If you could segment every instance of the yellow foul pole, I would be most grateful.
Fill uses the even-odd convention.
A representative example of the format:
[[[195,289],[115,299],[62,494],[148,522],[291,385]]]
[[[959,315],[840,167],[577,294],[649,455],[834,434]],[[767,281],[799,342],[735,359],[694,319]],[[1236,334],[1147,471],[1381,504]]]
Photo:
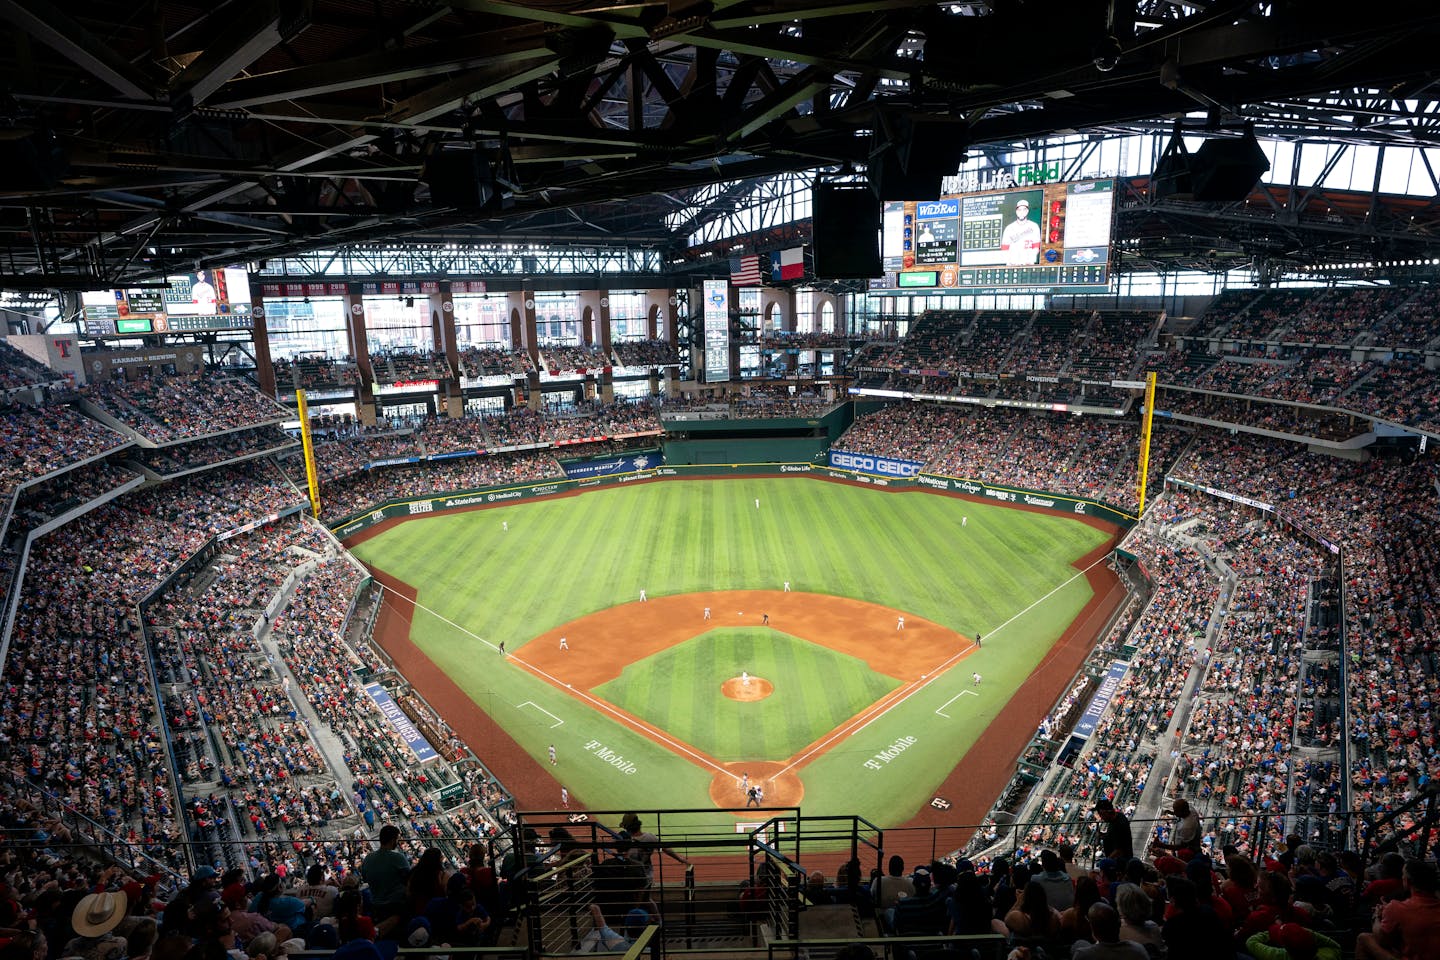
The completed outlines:
[[[296,391],[301,434],[303,454],[309,496],[313,517],[319,518],[321,509],[317,473],[315,462],[313,442],[304,389]]]
[[[1138,514],[1143,516],[1146,504],[1147,482],[1157,375],[1154,371],[1147,373],[1142,422],[1142,432],[1139,457]]]

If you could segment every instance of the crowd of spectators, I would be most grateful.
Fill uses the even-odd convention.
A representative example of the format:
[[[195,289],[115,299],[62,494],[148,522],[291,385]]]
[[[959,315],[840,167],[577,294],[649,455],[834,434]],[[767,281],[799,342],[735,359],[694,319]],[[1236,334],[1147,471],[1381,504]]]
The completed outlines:
[[[266,465],[219,469],[130,495],[81,516],[35,542],[31,549],[4,669],[5,697],[0,702],[0,763],[73,812],[91,820],[121,843],[137,844],[159,857],[174,858],[177,849],[161,846],[181,836],[146,653],[134,617],[135,605],[211,537],[273,514],[297,502],[294,489]]]
[[[369,354],[370,363],[375,382],[384,384],[441,379],[447,375],[446,362],[443,354],[428,350],[396,350]]]
[[[141,475],[108,459],[89,462],[49,478],[45,482],[22,489],[16,501],[7,533],[12,536],[25,533],[70,511],[84,506],[125,485],[141,479]]]
[[[887,388],[934,394],[991,395],[1047,402],[1069,402],[1082,394],[1081,380],[1106,381],[1136,377],[1142,350],[1151,342],[1159,315],[1137,311],[1040,311],[1032,314],[1009,311],[977,314],[931,310],[919,316],[909,334],[892,350],[871,346],[853,360],[850,367],[872,374],[888,374],[880,380]],[[1061,378],[1060,384],[1038,381],[1026,377]],[[1109,404],[1110,398],[1096,396],[1088,402]],[[1008,381],[996,382],[997,374],[1011,377]],[[907,381],[905,372],[920,379]]]
[[[287,415],[284,409],[249,385],[237,379],[203,375],[176,375],[96,382],[82,389],[82,396],[127,427],[152,442],[164,443],[280,422]]]
[[[1440,298],[1429,286],[1418,288],[1410,300],[1384,317],[1374,326],[1368,343],[1373,345],[1415,351],[1434,343],[1440,333]]]
[[[163,476],[172,475],[213,466],[230,461],[266,455],[273,455],[297,447],[298,441],[275,423],[251,429],[240,430],[191,442],[161,447],[139,449],[137,459],[141,465]]]
[[[798,349],[803,350],[843,350],[848,348],[850,337],[842,332],[802,331],[791,331],[767,329],[762,332],[760,341],[763,348],[774,350]]]
[[[1313,344],[1350,344],[1415,295],[1415,287],[1376,287],[1339,290],[1307,297],[1302,306],[1283,327],[1280,338],[1286,341]]]
[[[1434,641],[1437,620],[1432,605],[1423,601],[1440,581],[1440,551],[1435,545],[1440,516],[1436,508],[1436,464],[1433,456],[1412,461],[1403,458],[1340,462],[1327,467],[1320,456],[1295,450],[1287,456],[1283,443],[1243,436],[1209,442],[1186,457],[1176,476],[1276,503],[1279,516],[1345,550],[1344,608],[1346,615],[1343,653],[1348,671],[1344,693],[1349,700],[1351,769],[1342,774],[1349,778],[1351,810],[1365,814],[1382,813],[1414,796],[1417,788],[1440,771],[1440,754],[1425,731],[1433,726],[1432,705],[1440,691]],[[1311,715],[1300,715],[1299,732],[1319,745],[1332,744],[1336,733],[1334,711],[1322,705],[1331,696],[1323,688],[1340,682],[1336,673],[1327,670],[1306,673],[1307,689],[1297,696],[1302,706],[1311,701]],[[1338,771],[1304,771],[1306,792],[1333,798]],[[1284,584],[1301,565],[1291,556],[1265,577]],[[1316,636],[1313,623],[1307,644],[1324,648],[1337,645],[1327,630]]]
[[[1440,421],[1435,408],[1440,399],[1440,382],[1419,351],[1436,338],[1432,323],[1440,296],[1426,288],[1389,288],[1322,290],[1225,291],[1208,309],[1199,335],[1183,335],[1166,351],[1146,359],[1145,367],[1158,372],[1163,383],[1250,397],[1338,407],[1408,425],[1435,428]],[[1237,422],[1266,426],[1252,418]],[[1375,351],[1356,356],[1355,349]]]
[[[921,315],[909,333],[888,357],[867,360],[867,365],[878,369],[901,370],[931,370],[954,375],[962,366],[960,359],[962,335],[971,325],[971,315],[954,311],[930,310]]]
[[[654,367],[675,366],[679,364],[679,356],[676,347],[667,340],[656,339],[614,340],[612,344],[618,364],[624,367]]]
[[[329,538],[309,524],[294,519],[226,541],[224,552],[189,577],[177,577],[145,607],[145,624],[161,698],[162,716],[181,789],[188,836],[196,843],[214,843],[199,860],[243,865],[241,840],[267,837],[289,842],[321,829],[344,811],[337,780],[327,767],[289,693],[290,680],[280,677],[256,640],[254,628],[294,567],[328,550]]]
[[[1360,894],[1332,897],[1341,872],[1298,840],[1351,845],[1389,838],[1339,814],[1381,815],[1415,799],[1440,770],[1433,706],[1440,695],[1440,616],[1432,599],[1440,589],[1440,476],[1434,455],[1361,461],[1326,456],[1289,441],[1160,427],[1153,441],[1151,472],[1275,504],[1273,515],[1197,492],[1167,491],[1124,545],[1151,579],[1149,603],[1122,616],[1090,666],[1126,650],[1130,669],[1082,752],[1047,785],[1020,859],[1063,845],[1088,859],[1111,854],[1112,831],[1095,836],[1093,809],[1131,816],[1165,756],[1174,764],[1167,791],[1202,809],[1208,822],[1189,862],[1096,863],[1096,877],[1046,859],[1035,865],[991,864],[987,880],[943,862],[926,873],[932,892],[890,915],[896,932],[957,932],[961,918],[1024,942],[1108,941],[1114,919],[1092,905],[1110,897],[1125,915],[1123,878],[1150,897],[1155,929],[1133,908],[1124,920],[1159,937],[1176,958],[1199,940],[1166,935],[1174,918],[1204,919],[1209,945],[1250,952],[1303,934],[1268,928],[1257,916],[1294,922],[1314,937],[1364,914]],[[447,836],[492,837],[503,822],[494,781],[443,767],[412,775],[404,744],[359,688],[360,677],[387,669],[343,632],[361,574],[315,530],[295,522],[230,539],[220,553],[147,607],[148,651],[133,615],[137,604],[210,538],[296,505],[300,495],[266,461],[183,478],[91,511],[36,542],[30,554],[0,701],[0,762],[21,793],[0,792],[0,815],[57,836],[71,828],[48,814],[60,809],[121,846],[175,864],[174,839],[202,840],[224,860],[234,839],[267,864],[317,863],[337,879],[353,871],[360,850],[336,836],[394,823],[409,848]],[[837,447],[922,462],[932,472],[1133,504],[1135,422],[905,403],[859,418]],[[326,493],[327,514],[335,518],[395,497],[562,476],[549,453],[468,457],[356,472],[383,452],[449,453],[496,434],[551,443],[660,428],[652,406],[621,404],[559,417],[523,411],[498,419],[429,422],[410,432],[341,432]],[[1353,371],[1344,357],[1304,354],[1269,384],[1324,392]],[[251,629],[297,564],[316,563],[272,627],[282,663],[269,662]],[[91,497],[133,476],[106,463],[62,475],[70,499]],[[343,741],[345,770],[331,769],[306,726],[309,709]],[[455,812],[436,808],[435,788],[463,781],[467,803]],[[1062,730],[1089,685],[1079,684],[1054,713]],[[448,754],[458,746],[433,712],[423,718]],[[752,392],[749,401],[774,411],[797,398]],[[1074,877],[1068,896],[1090,909],[1048,912],[1068,891],[1060,873]],[[61,407],[41,410],[42,434],[62,427]],[[1232,913],[1217,926],[1211,919],[1203,903],[1225,900]],[[1421,901],[1433,893],[1433,875],[1412,868]],[[1433,395],[1419,378],[1396,391],[1413,399]],[[20,409],[10,442],[34,441]],[[34,462],[21,451],[15,485],[34,475]],[[173,448],[204,463],[209,443]],[[1164,828],[1156,837],[1173,848],[1179,829]],[[1389,828],[1401,840],[1418,813]],[[50,438],[65,457],[73,436]],[[1244,864],[1263,868],[1251,887]],[[1307,907],[1294,902],[1308,879]],[[1284,834],[1303,823],[1294,845]],[[1262,830],[1253,816],[1275,815]]]
[[[1158,411],[1259,428],[1296,436],[1335,440],[1347,440],[1370,429],[1368,423],[1346,413],[1318,408],[1268,402],[1258,399],[1201,393],[1178,389],[1157,391],[1156,407]]]
[[[471,346],[463,348],[459,355],[460,369],[462,376],[468,379],[478,379],[486,377],[512,378],[523,375],[536,369],[527,352],[522,349],[514,350],[500,346]]]
[[[1099,311],[1095,324],[1090,327],[1081,343],[1077,344],[1070,363],[1070,372],[1078,378],[1095,380],[1134,379],[1141,351],[1148,343],[1157,327],[1158,319],[1157,314],[1139,311],[1115,311]]]
[[[278,358],[273,361],[273,369],[277,385],[283,390],[345,387],[358,385],[361,379],[358,366],[353,358],[302,357]]]
[[[129,444],[127,438],[70,406],[63,404],[36,406],[28,404],[10,404],[0,410],[0,490],[4,495],[29,482]]]
[[[0,341],[0,389],[7,392],[62,384],[67,380],[64,375],[37,361],[8,343]]]
[[[1063,372],[1084,340],[1092,314],[1075,311],[1047,311],[1036,314],[1029,336],[1021,345],[1005,368],[1006,372],[1022,375],[1056,376]]]
[[[784,417],[811,418],[821,416],[833,408],[834,403],[828,400],[812,385],[750,384],[745,393],[730,397],[729,415],[735,418],[771,418]]]
[[[574,344],[549,343],[539,346],[542,368],[552,375],[571,374],[583,374],[589,372],[597,372],[613,365],[613,361],[598,344]]]
[[[1093,497],[1132,510],[1137,502],[1139,425],[1132,420],[1116,421],[1020,411],[1009,407],[973,408],[936,404],[912,403],[892,405],[857,419],[836,445],[852,452],[919,461],[926,472],[987,483]],[[1159,476],[1189,436],[1181,429],[1159,424],[1152,435],[1150,474]]]
[[[429,494],[460,493],[495,485],[535,482],[551,479],[563,479],[565,474],[554,456],[548,450],[456,458],[375,468],[361,474],[323,484],[321,488],[322,519],[336,521],[375,504]]]
[[[1374,373],[1357,383],[1342,400],[1346,408],[1388,419],[1398,423],[1435,430],[1440,428],[1440,379],[1434,370],[1426,369],[1423,359],[1416,357],[1398,357],[1387,361],[1374,363]]]

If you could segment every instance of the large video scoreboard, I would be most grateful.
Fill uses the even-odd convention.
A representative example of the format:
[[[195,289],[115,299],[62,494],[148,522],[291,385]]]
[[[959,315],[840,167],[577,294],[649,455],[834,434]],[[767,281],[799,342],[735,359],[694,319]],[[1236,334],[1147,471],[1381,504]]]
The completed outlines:
[[[1102,292],[1108,289],[1114,210],[1114,180],[1095,180],[947,196],[934,201],[895,201],[884,204],[882,248],[887,279],[874,290],[913,293],[933,292],[938,289],[977,292],[1015,291]]]
[[[248,273],[242,268],[224,268],[165,278],[168,288],[94,291],[81,294],[85,336],[94,337],[118,337],[177,332],[197,332],[247,328],[251,325],[251,303]]]

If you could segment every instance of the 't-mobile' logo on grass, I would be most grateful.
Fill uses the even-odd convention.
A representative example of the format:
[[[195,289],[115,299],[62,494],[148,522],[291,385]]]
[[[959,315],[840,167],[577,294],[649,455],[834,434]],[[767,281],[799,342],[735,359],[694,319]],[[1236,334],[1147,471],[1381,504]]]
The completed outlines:
[[[621,772],[627,775],[633,775],[639,770],[633,763],[614,751],[607,748],[597,740],[590,740],[585,744],[585,749],[611,765]]]
[[[901,737],[889,746],[875,754],[873,758],[865,761],[863,765],[868,768],[874,770],[882,769],[882,764],[888,764],[919,741],[915,736],[908,735]]]

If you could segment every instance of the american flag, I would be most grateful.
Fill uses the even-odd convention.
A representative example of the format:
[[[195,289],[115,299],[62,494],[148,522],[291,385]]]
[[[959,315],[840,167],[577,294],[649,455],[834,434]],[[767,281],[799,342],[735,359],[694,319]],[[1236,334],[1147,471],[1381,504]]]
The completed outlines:
[[[738,286],[761,286],[761,274],[760,259],[758,255],[751,255],[730,258],[731,283]]]

